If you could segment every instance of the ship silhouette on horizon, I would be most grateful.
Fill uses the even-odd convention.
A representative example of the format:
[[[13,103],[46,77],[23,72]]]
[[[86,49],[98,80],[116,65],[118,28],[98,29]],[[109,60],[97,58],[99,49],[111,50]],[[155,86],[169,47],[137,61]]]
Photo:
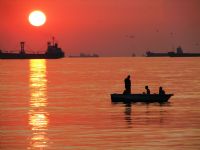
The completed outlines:
[[[177,52],[173,52],[161,53],[157,53],[149,51],[146,52],[146,57],[200,57],[200,53],[187,53],[183,52],[182,48],[180,47],[182,46],[179,46],[176,51]]]
[[[90,57],[88,58],[95,57],[101,57],[99,55],[94,53],[95,54],[90,54],[80,53],[80,55],[75,56],[77,55],[69,55],[69,57],[75,58],[84,57],[82,58],[87,58]]]
[[[54,42],[54,36],[53,38],[53,42],[47,42],[47,48],[46,52],[42,54],[36,53],[26,53],[25,50],[25,42],[20,42],[20,46],[21,48],[19,52],[20,53],[4,52],[1,50],[0,51],[0,59],[56,59],[65,57],[65,55],[61,48],[57,46],[59,44]]]

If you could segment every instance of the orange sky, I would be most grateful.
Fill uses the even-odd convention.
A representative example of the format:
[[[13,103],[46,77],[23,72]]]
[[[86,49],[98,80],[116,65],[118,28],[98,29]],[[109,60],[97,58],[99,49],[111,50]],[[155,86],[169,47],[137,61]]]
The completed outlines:
[[[79,54],[79,52],[92,53],[97,53],[103,56],[129,56],[134,52],[137,54],[142,54],[148,49],[154,51],[163,51],[171,50],[180,45],[187,51],[200,52],[200,0],[0,0],[0,16],[1,20],[0,27],[0,49],[7,50],[19,49],[19,43],[21,40],[26,41],[26,49],[29,51],[41,51],[46,49],[46,43],[52,35],[54,35],[66,54]],[[28,14],[34,9],[40,9],[47,15],[47,21],[45,25],[41,27],[35,27],[30,25],[28,21]]]

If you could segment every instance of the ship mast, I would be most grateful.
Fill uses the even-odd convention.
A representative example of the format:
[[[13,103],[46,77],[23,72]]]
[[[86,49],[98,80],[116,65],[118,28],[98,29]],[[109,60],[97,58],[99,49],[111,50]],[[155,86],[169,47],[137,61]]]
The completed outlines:
[[[25,54],[25,52],[24,48],[25,42],[20,42],[21,48],[20,52],[21,54]]]
[[[55,37],[53,35],[52,39],[53,45],[54,47],[55,41]]]

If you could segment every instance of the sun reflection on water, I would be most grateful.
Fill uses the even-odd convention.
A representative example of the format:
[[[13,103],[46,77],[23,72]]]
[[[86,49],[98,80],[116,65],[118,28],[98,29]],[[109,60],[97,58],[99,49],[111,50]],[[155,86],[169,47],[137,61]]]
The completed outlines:
[[[49,121],[48,117],[49,115],[46,109],[48,103],[47,102],[47,95],[46,91],[47,87],[46,72],[46,60],[30,60],[30,91],[31,95],[30,100],[29,121],[29,125],[31,126],[32,134],[32,136],[30,140],[30,144],[29,149],[39,148],[42,149],[48,146],[48,142],[49,140],[47,136],[47,133]]]

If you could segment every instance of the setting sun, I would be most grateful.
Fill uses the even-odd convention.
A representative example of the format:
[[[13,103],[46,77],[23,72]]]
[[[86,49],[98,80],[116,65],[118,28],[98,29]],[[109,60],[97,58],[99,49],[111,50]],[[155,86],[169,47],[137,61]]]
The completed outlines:
[[[46,21],[46,17],[44,13],[41,11],[38,10],[34,11],[29,14],[29,18],[28,18],[31,25],[36,26],[42,26]]]

